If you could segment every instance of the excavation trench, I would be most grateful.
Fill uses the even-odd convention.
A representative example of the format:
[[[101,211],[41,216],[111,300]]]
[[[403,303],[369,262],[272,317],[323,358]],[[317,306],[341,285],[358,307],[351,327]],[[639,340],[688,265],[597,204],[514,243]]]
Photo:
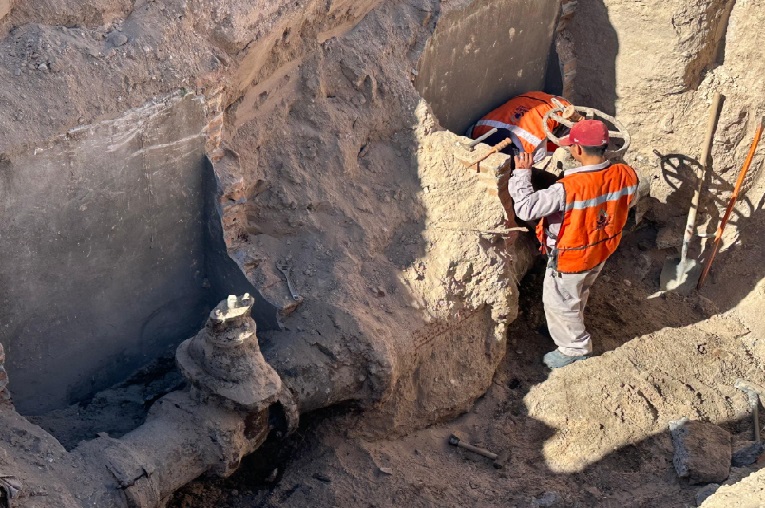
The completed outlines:
[[[604,295],[595,299],[603,352],[620,349],[544,381],[537,358],[546,345],[529,318],[539,307],[527,305],[517,320],[523,278],[535,260],[530,236],[516,230],[511,208],[501,201],[503,154],[488,159],[477,174],[459,162],[471,156],[459,134],[481,114],[529,88],[563,93],[610,112],[616,104],[614,61],[581,24],[572,28],[596,58],[573,60],[567,26],[574,2],[505,0],[448,3],[318,2],[264,12],[241,4],[241,20],[224,10],[207,12],[180,34],[176,25],[195,18],[185,3],[155,12],[156,2],[137,7],[119,33],[96,33],[87,58],[125,62],[124,73],[139,64],[131,41],[164,35],[195,49],[196,93],[187,93],[188,78],[165,58],[145,81],[125,85],[155,99],[34,146],[14,146],[0,157],[0,189],[11,220],[0,227],[5,264],[0,275],[9,288],[2,339],[16,408],[51,433],[45,432],[5,405],[1,410],[4,462],[26,486],[29,507],[38,493],[55,506],[160,506],[180,487],[198,476],[226,477],[265,442],[267,453],[299,425],[299,415],[338,410],[333,418],[313,417],[298,435],[319,431],[314,449],[301,447],[273,492],[281,502],[316,492],[299,486],[299,468],[329,466],[341,476],[317,471],[326,505],[354,505],[370,491],[336,489],[358,464],[370,470],[361,486],[418,464],[397,461],[395,436],[428,436],[418,429],[431,426],[429,453],[441,453],[445,420],[474,431],[476,438],[508,447],[530,436],[520,455],[532,479],[556,474],[553,484],[570,489],[613,452],[634,446],[640,457],[667,452],[662,430],[680,411],[726,425],[738,435],[745,432],[743,399],[714,380],[759,376],[750,355],[760,346],[746,338],[747,316],[716,322],[702,300],[669,300],[677,315],[667,316],[662,301],[643,303],[663,252],[656,244],[673,204],[667,198],[648,229],[614,263]],[[699,360],[687,352],[710,350],[727,361],[715,374],[690,368]],[[606,39],[615,33],[601,2],[584,8]],[[37,27],[46,48],[72,40],[68,31]],[[615,459],[618,466],[653,469],[639,478],[661,478],[661,464]],[[395,505],[413,504],[418,487],[400,483]],[[439,479],[433,477],[432,502],[472,502],[461,494],[439,498]],[[747,115],[728,113],[728,133],[742,132]],[[160,96],[154,73],[184,89]],[[475,428],[494,414],[502,423],[481,435]],[[248,28],[267,19],[268,29],[256,38],[246,36]],[[726,293],[726,310],[734,311],[742,295]],[[346,440],[332,426],[366,437]],[[309,462],[328,449],[333,460]],[[594,72],[576,77],[578,62]],[[675,343],[666,323],[681,330]],[[730,133],[726,147],[743,138]]]
[[[7,159],[8,172],[30,176],[29,166],[43,174],[63,163],[70,170],[70,191],[60,196],[64,204],[49,207],[58,222],[39,216],[48,229],[72,231],[71,222],[85,220],[76,237],[66,236],[53,252],[69,251],[68,279],[41,278],[36,298],[51,301],[55,319],[22,322],[25,298],[16,298],[11,323],[20,322],[6,351],[16,406],[67,443],[73,460],[95,467],[104,463],[131,506],[154,506],[182,484],[206,471],[226,476],[273,431],[283,435],[297,425],[297,414],[345,402],[376,408],[370,432],[401,433],[460,414],[485,391],[504,352],[508,324],[515,318],[516,282],[530,265],[530,246],[516,233],[500,232],[515,224],[497,199],[497,182],[470,174],[452,155],[456,135],[438,130],[428,105],[401,76],[386,83],[389,63],[343,56],[348,48],[331,38],[317,52],[305,54],[301,68],[285,66],[285,79],[298,87],[262,90],[268,101],[299,102],[303,93],[317,94],[319,108],[281,118],[295,135],[291,143],[274,144],[260,120],[241,109],[268,105],[242,102],[229,115],[254,119],[240,125],[226,147],[214,146],[227,125],[217,115],[220,95],[206,97],[181,94],[133,111],[122,118],[73,130],[44,149]],[[552,2],[479,2],[471,7],[470,25],[458,22],[465,12],[444,14],[421,62],[419,79],[440,74],[443,65],[454,66],[453,74],[469,75],[499,56],[491,35],[471,42],[473,52],[465,68],[443,56],[501,10],[538,21],[540,29],[492,28],[508,34],[506,52],[519,55],[521,47],[540,47],[513,77],[500,72],[488,88],[477,91],[479,108],[516,91],[543,85],[558,3]],[[273,378],[226,380],[237,387],[250,382],[251,396],[218,389],[210,362],[218,356],[213,346],[196,346],[200,353],[177,353],[189,391],[172,392],[185,381],[172,371],[147,369],[133,380],[150,379],[149,387],[128,382],[105,392],[101,390],[195,333],[224,294],[250,294],[259,342]],[[328,115],[354,138],[340,145],[323,138],[314,125]],[[455,84],[423,84],[422,94],[441,107],[447,97],[462,94]],[[210,448],[188,455],[196,437],[210,431],[230,436]],[[275,262],[288,262],[287,275],[301,296],[293,299]],[[358,116],[386,118],[360,128],[342,125]],[[113,172],[96,171],[105,158],[127,161]],[[246,143],[263,148],[257,166],[248,162]],[[90,498],[116,504],[116,492],[95,490]],[[29,202],[41,201],[33,196],[56,195],[51,188],[37,185]],[[130,417],[121,419],[114,403],[130,406]],[[309,160],[325,161],[321,173],[306,168]],[[437,118],[446,121],[467,111],[442,111]],[[57,328],[58,350],[50,349],[51,327]],[[30,247],[38,250],[51,241],[42,235]],[[77,309],[87,308],[83,321],[70,322]],[[10,195],[25,187],[16,180],[5,192]],[[55,378],[39,376],[40,368],[61,373]],[[308,78],[312,68],[319,81],[314,91]],[[87,442],[94,431],[114,434]],[[97,414],[113,414],[113,421],[99,422]],[[244,434],[234,425],[239,417],[246,422]],[[338,109],[337,97],[356,111]],[[384,167],[399,167],[401,172],[381,172]],[[197,415],[181,426],[184,413]],[[77,287],[75,298],[60,297]],[[94,268],[84,272],[78,268],[86,262]],[[18,263],[37,273],[36,265]],[[69,425],[77,413],[81,423]]]

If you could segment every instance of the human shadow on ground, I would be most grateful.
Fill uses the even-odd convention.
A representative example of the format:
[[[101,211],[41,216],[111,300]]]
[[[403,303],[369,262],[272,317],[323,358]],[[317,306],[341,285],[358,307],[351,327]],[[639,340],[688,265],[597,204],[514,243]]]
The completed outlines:
[[[688,480],[679,478],[673,466],[674,449],[668,428],[662,425],[649,430],[629,429],[630,423],[626,421],[616,424],[620,429],[613,428],[615,417],[599,422],[602,435],[590,435],[587,441],[572,428],[556,428],[529,415],[529,391],[544,380],[547,374],[540,364],[538,354],[511,355],[505,366],[499,371],[487,396],[476,404],[476,409],[452,424],[469,432],[472,442],[497,452],[509,449],[511,460],[501,472],[491,471],[491,463],[484,461],[480,470],[510,484],[503,492],[524,494],[526,503],[518,506],[535,506],[533,498],[539,499],[550,491],[556,493],[560,506],[694,506],[694,498],[703,485],[690,485]],[[633,433],[633,437],[617,447],[602,446],[603,456],[572,472],[567,473],[554,470],[550,461],[561,461],[555,452],[564,453],[568,461],[579,460],[592,450],[594,442],[608,442],[608,435],[614,432]],[[753,438],[752,418],[747,415],[718,423],[734,436],[734,450]],[[576,390],[580,390],[578,398],[584,403],[601,405],[604,400],[601,393],[592,393],[589,399],[583,395],[588,386],[566,386],[573,397]],[[556,407],[552,402],[548,408],[550,417],[559,420],[574,421],[589,413],[583,406],[580,412],[561,416],[555,413]],[[760,467],[735,468],[731,472],[731,480],[739,479]],[[565,446],[547,447],[554,438],[566,440]],[[676,418],[703,419],[696,415],[677,413]],[[611,397],[616,397],[626,389],[615,385]],[[501,505],[501,498],[487,500],[491,506]],[[481,459],[462,454],[466,460],[481,463]],[[523,503],[524,499],[510,498],[517,503]]]
[[[554,427],[529,414],[527,394],[546,377],[534,348],[518,354],[511,352],[503,363],[486,395],[468,412],[453,421],[429,427],[396,440],[371,443],[355,435],[354,429],[371,415],[348,406],[327,408],[304,415],[299,430],[285,441],[268,443],[244,461],[241,469],[230,478],[195,483],[183,488],[169,505],[177,508],[197,506],[214,498],[218,506],[240,507],[305,506],[542,506],[542,498],[558,500],[549,506],[607,506],[620,507],[692,505],[702,485],[692,485],[677,476],[672,463],[674,450],[668,429],[662,424],[637,432],[617,448],[605,447],[603,455],[570,472],[555,471],[551,461],[557,459],[545,446],[553,439],[567,433],[568,429]],[[491,460],[448,445],[445,437],[456,431],[467,441],[502,455],[501,469],[494,468]],[[733,435],[736,447],[753,436],[752,420],[748,415],[718,423]],[[572,438],[564,453],[571,458],[592,445]],[[513,324],[518,336],[532,333],[523,317]],[[750,474],[756,467],[731,469],[731,481]],[[385,472],[376,471],[373,453],[385,458]],[[613,429],[605,419],[602,434],[625,430],[629,423],[621,422],[622,429]],[[590,403],[596,404],[600,394],[594,394]]]
[[[624,371],[621,386],[617,384],[604,396],[601,387],[608,374],[590,368],[586,377],[567,376],[574,373],[565,369],[557,373],[557,385],[564,400],[581,400],[581,406],[528,395],[532,390],[548,380],[550,373],[541,363],[542,355],[554,347],[551,340],[538,332],[539,322],[544,320],[541,302],[541,281],[545,267],[540,263],[521,282],[521,315],[510,327],[507,357],[495,376],[493,385],[472,411],[453,423],[469,431],[475,443],[496,451],[511,449],[511,465],[504,474],[513,480],[513,489],[527,493],[529,506],[534,506],[531,497],[541,498],[547,492],[557,492],[562,506],[683,506],[692,503],[701,486],[695,486],[677,477],[672,462],[674,448],[667,427],[647,424],[637,425],[628,415],[641,414],[642,403],[629,400],[630,385],[641,380]],[[744,394],[736,392],[739,401],[718,395],[716,405],[709,392],[722,390],[714,386],[703,386],[690,374],[679,393],[657,393],[660,398],[675,397],[687,390],[692,412],[675,402],[661,408],[645,409],[646,419],[668,420],[666,411],[678,411],[668,419],[688,418],[705,420],[722,404],[728,406],[728,414],[732,414],[732,406],[744,404]],[[640,312],[635,312],[631,321],[614,323],[610,337],[600,336],[595,329],[596,347],[602,351],[617,347],[629,338],[630,330],[639,330],[643,325],[637,322]],[[555,451],[566,454],[569,460],[579,459],[596,448],[593,442],[600,442],[604,455],[571,474],[552,471],[550,460],[556,460]],[[734,435],[734,448],[752,438],[754,429],[751,416],[728,418],[719,424]],[[615,411],[625,411],[621,419],[605,410],[595,412],[602,415],[599,432],[581,432],[582,418],[589,420],[593,407],[602,407],[618,399],[631,406],[616,405]],[[621,308],[615,294],[630,290],[620,278],[612,277],[604,283],[611,291],[601,293],[597,307],[606,302]],[[551,420],[566,421],[565,427],[556,428],[532,416],[530,408],[534,404],[543,404],[533,411],[538,414],[542,408]],[[612,432],[632,437],[613,449],[606,445]],[[647,346],[643,360],[649,364],[664,353]],[[560,437],[568,442],[563,447],[547,448],[552,440]],[[745,468],[732,471],[732,478],[739,478],[756,469]],[[673,306],[664,301],[658,305],[666,308],[684,304],[684,300],[678,299]],[[674,392],[672,385],[680,379],[667,380],[669,392]],[[631,242],[639,243],[641,238],[636,234]],[[686,340],[692,343],[696,336],[690,334]],[[660,328],[654,323],[645,329]],[[693,384],[701,387],[695,394]],[[687,304],[694,306],[692,297]]]

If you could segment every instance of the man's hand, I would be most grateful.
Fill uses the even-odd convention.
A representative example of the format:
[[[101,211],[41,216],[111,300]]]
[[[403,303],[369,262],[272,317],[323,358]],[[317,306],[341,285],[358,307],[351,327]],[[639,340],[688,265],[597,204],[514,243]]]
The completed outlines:
[[[523,152],[514,157],[515,169],[531,169],[533,162],[533,157],[531,153]]]

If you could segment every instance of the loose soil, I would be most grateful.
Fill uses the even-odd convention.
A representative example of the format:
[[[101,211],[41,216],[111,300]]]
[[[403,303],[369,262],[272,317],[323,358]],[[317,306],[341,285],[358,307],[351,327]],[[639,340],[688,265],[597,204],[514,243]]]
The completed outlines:
[[[712,421],[733,433],[735,447],[751,439],[753,429],[744,395],[732,387],[738,377],[765,385],[765,256],[760,244],[765,231],[765,151],[761,146],[707,287],[691,296],[658,295],[658,275],[666,258],[675,256],[694,181],[692,164],[672,165],[697,156],[709,98],[716,89],[725,93],[699,225],[713,233],[758,119],[765,109],[762,16],[765,0],[600,0],[582,3],[568,27],[579,62],[572,100],[616,114],[634,136],[627,160],[652,187],[644,219],[634,227],[595,285],[586,313],[598,356],[549,374],[540,357],[554,346],[545,334],[541,298],[542,266],[538,263],[521,282],[515,279],[529,267],[528,243],[511,242],[513,260],[505,258],[497,235],[483,233],[505,226],[502,206],[454,159],[456,136],[442,130],[411,84],[417,59],[443,11],[469,6],[469,0],[394,2],[225,2],[221,9],[204,0],[155,2],[44,0],[26,3],[1,1],[0,107],[4,131],[0,151],[10,154],[188,87],[204,97],[209,108],[209,152],[222,188],[223,223],[230,254],[253,284],[280,310],[286,329],[261,334],[264,354],[309,409],[297,433],[282,442],[269,442],[228,480],[202,478],[179,491],[169,506],[693,506],[698,488],[676,478],[667,423],[682,417]],[[70,447],[98,432],[124,433],[139,423],[154,398],[178,385],[173,368],[35,421]],[[50,464],[64,462],[65,451],[39,429],[5,431],[11,452],[0,456],[0,464],[31,463],[29,506],[44,506]],[[741,495],[762,499],[763,472],[733,470],[729,482],[747,477],[738,487],[723,487],[711,506],[737,505]],[[445,443],[452,432],[503,455],[503,469]],[[295,307],[273,262],[290,257],[304,303]],[[438,339],[420,356],[413,340],[421,329]],[[62,479],[50,492],[70,492]],[[496,341],[487,349],[473,334]],[[439,326],[464,325],[441,335]],[[694,242],[694,257],[706,245]],[[676,157],[658,159],[653,150]]]
[[[509,330],[508,351],[487,392],[465,415],[394,440],[367,438],[367,421],[375,416],[346,406],[317,412],[304,419],[301,429],[281,447],[275,444],[255,455],[232,479],[196,481],[178,492],[170,507],[317,506],[694,506],[698,487],[677,478],[672,464],[673,448],[666,423],[684,416],[716,422],[734,434],[734,445],[752,439],[753,431],[744,396],[733,389],[734,378],[762,379],[762,367],[757,350],[763,346],[732,311],[721,314],[711,301],[699,296],[683,297],[672,294],[650,298],[658,289],[658,276],[664,253],[652,249],[657,230],[647,223],[631,233],[608,264],[592,292],[586,319],[595,339],[595,357],[551,373],[541,363],[541,356],[554,347],[545,333],[541,297],[543,266],[540,261],[521,284],[521,314]],[[448,436],[455,431],[469,442],[499,453],[504,467],[496,470],[489,460],[447,445]],[[758,466],[732,470],[731,483],[757,470]]]

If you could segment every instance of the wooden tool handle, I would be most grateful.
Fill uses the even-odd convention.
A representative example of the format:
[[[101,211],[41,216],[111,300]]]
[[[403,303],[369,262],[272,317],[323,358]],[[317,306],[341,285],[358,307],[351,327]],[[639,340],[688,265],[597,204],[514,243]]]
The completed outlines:
[[[720,108],[722,95],[716,91],[710,108],[709,115],[702,153],[700,160],[700,168],[697,173],[698,179],[697,186],[694,192],[686,224],[681,252],[680,265],[680,269],[684,271],[684,267],[688,251],[688,247],[695,231],[696,220],[700,195],[704,184],[706,171]]]
[[[507,138],[496,145],[484,154],[473,160],[469,162],[463,162],[464,165],[469,168],[478,164],[493,154],[498,152],[509,146],[512,142],[511,138]]]
[[[497,459],[498,455],[491,452],[482,448],[477,447],[460,441],[457,445],[459,447],[467,450],[495,461]]]

